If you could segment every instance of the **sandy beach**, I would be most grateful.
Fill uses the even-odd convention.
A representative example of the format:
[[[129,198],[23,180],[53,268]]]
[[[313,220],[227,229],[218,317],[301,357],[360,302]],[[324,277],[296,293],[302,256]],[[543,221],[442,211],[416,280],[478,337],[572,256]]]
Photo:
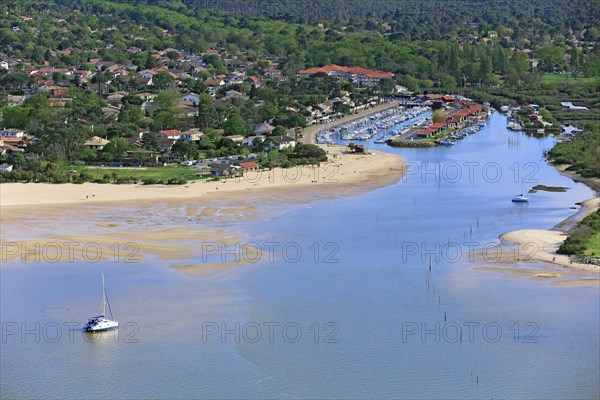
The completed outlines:
[[[322,147],[329,153],[329,160],[318,167],[307,166],[285,169],[277,168],[267,171],[248,172],[242,177],[224,179],[219,181],[197,181],[184,185],[134,185],[96,184],[92,183],[76,184],[5,183],[0,186],[0,206],[5,211],[10,207],[38,207],[42,205],[114,203],[139,202],[160,200],[195,199],[209,196],[213,198],[224,198],[238,196],[242,193],[267,191],[283,188],[309,188],[330,193],[354,191],[358,192],[391,184],[398,181],[402,173],[402,162],[399,156],[381,152],[360,155],[347,153],[347,147],[330,145]]]
[[[0,256],[3,261],[32,262],[47,260],[51,262],[112,261],[142,263],[153,258],[170,261],[170,267],[187,275],[201,276],[249,264],[243,259],[237,261],[216,259],[196,260],[209,244],[233,246],[242,239],[236,232],[221,228],[222,224],[253,220],[261,212],[268,212],[268,203],[275,198],[287,204],[302,203],[313,200],[350,196],[397,182],[401,177],[403,164],[400,156],[379,152],[358,155],[347,153],[345,146],[322,146],[329,152],[329,160],[318,167],[308,166],[247,173],[244,177],[209,182],[199,181],[183,185],[163,185],[69,184],[8,183],[0,185]]]
[[[519,248],[518,254],[522,254],[523,258],[518,257],[513,261],[540,261],[555,264],[559,266],[591,272],[600,273],[600,267],[588,264],[572,263],[567,255],[556,254],[557,250],[568,235],[564,232],[550,230],[528,229],[508,232],[500,236],[500,240],[516,244]],[[579,215],[579,221],[600,208],[600,199],[595,198],[583,202],[582,206],[587,210]]]

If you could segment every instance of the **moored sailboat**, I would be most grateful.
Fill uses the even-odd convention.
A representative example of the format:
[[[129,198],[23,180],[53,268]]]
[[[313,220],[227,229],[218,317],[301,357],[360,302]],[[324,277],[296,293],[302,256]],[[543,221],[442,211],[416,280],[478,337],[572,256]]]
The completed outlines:
[[[90,332],[97,332],[109,330],[113,329],[118,328],[118,322],[113,320],[112,312],[106,291],[105,286],[104,278],[104,274],[102,274],[102,295],[103,311],[102,315],[93,317],[89,319],[87,323],[83,326],[83,330]],[[106,308],[107,304],[110,315],[110,319],[105,317],[106,313]]]

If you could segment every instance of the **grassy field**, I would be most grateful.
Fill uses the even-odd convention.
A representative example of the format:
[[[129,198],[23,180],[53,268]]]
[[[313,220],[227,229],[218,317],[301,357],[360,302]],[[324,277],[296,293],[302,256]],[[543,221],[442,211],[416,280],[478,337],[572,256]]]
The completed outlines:
[[[570,74],[564,73],[562,74],[545,74],[542,78],[542,83],[546,83],[549,84],[553,83],[557,84],[566,83],[592,83],[599,79],[595,77],[583,77],[573,78]]]
[[[78,173],[84,172],[90,175],[94,179],[102,179],[105,175],[109,175],[112,182],[115,178],[124,177],[132,177],[137,180],[146,180],[148,179],[161,180],[165,182],[172,178],[187,180],[192,180],[201,179],[201,176],[197,175],[201,172],[193,167],[180,166],[170,167],[153,167],[131,168],[115,168],[97,167],[75,166],[67,166],[66,170]]]

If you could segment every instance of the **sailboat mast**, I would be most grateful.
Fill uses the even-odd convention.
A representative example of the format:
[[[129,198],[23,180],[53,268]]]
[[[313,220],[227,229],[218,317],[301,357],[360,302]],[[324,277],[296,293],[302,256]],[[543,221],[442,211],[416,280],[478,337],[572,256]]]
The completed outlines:
[[[103,315],[106,315],[106,311],[105,313],[106,307],[106,295],[104,281],[104,275],[102,272],[102,290],[103,308]]]

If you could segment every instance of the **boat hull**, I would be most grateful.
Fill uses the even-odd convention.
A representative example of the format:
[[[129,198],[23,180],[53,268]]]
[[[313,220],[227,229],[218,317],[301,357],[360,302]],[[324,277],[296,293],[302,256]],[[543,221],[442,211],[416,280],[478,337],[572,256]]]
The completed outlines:
[[[118,324],[115,325],[114,325],[103,327],[94,327],[84,326],[83,329],[84,331],[89,332],[100,332],[112,330],[118,328]]]

